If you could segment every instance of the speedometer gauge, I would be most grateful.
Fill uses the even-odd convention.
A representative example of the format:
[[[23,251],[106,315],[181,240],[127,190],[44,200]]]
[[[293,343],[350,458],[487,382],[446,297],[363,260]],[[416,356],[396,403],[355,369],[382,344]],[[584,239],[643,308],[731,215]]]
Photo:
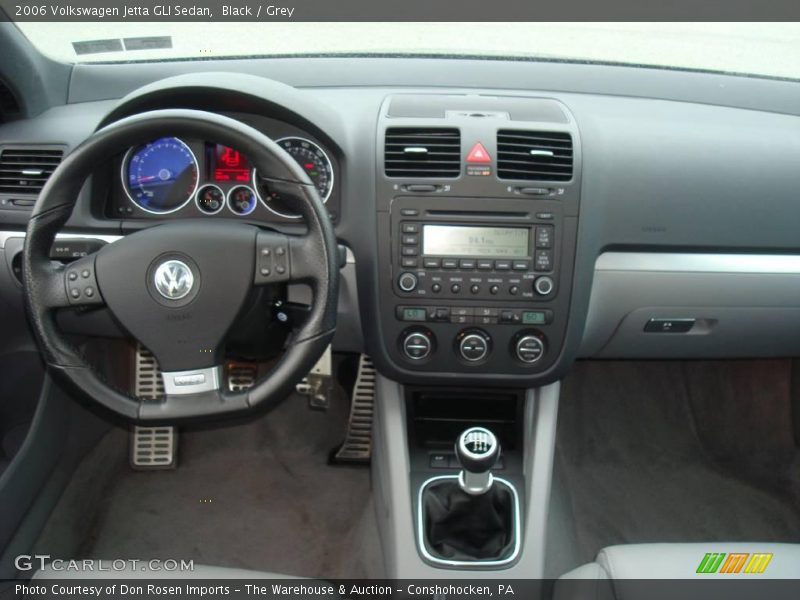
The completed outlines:
[[[327,202],[332,192],[334,180],[333,166],[327,154],[315,143],[301,137],[286,137],[276,141],[304,170],[315,186],[323,202]],[[276,214],[288,218],[300,218],[299,214],[288,206],[284,198],[276,190],[271,190],[268,181],[261,178],[254,172],[254,185],[260,198],[267,208]]]
[[[158,214],[164,214],[176,211],[185,205],[193,196],[198,184],[198,163],[195,155],[186,143],[175,137],[164,137],[140,147],[129,150],[123,162],[122,178],[126,193],[132,202],[147,212]]]

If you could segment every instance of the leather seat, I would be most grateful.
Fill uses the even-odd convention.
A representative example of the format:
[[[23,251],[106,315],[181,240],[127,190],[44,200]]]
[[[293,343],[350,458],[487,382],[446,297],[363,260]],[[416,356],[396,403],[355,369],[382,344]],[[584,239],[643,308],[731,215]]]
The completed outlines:
[[[800,544],[732,542],[728,543],[667,543],[622,545],[607,547],[599,552],[594,562],[579,567],[563,575],[561,579],[667,579],[708,578],[710,573],[697,573],[706,554],[724,554],[713,577],[742,577],[753,554],[772,554],[763,572],[756,574],[760,578],[785,579],[800,579]],[[748,554],[746,558],[739,558],[729,567],[732,572],[724,573],[725,562],[732,554]]]
[[[101,562],[97,560],[90,561],[96,568],[84,567],[82,559],[76,559],[77,565],[83,568],[77,569],[67,569],[68,561],[63,561],[58,570],[52,568],[52,563],[34,574],[33,579],[185,579],[297,579],[295,576],[243,569],[212,566],[195,564],[192,570],[153,571],[146,568],[148,560],[140,560],[137,568],[129,561],[125,561],[125,569],[111,569],[112,561],[103,559],[102,564],[106,570],[97,570],[97,564]]]
[[[677,597],[686,600],[707,600],[712,597],[732,599],[760,597],[774,599],[790,598],[796,600],[799,586],[791,582],[770,580],[800,580],[800,544],[732,542],[728,543],[668,543],[623,545],[607,547],[599,552],[594,562],[579,567],[563,575],[555,584],[554,600],[672,600]]]

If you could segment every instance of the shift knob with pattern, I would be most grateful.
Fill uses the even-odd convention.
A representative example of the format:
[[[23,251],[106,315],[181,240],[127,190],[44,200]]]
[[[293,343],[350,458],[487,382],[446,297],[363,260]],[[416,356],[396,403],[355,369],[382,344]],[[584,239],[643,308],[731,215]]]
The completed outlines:
[[[462,432],[456,442],[455,449],[456,455],[462,467],[458,481],[463,491],[472,495],[482,495],[491,489],[493,482],[491,470],[497,462],[500,455],[500,445],[495,435],[487,429],[482,427],[472,427]]]

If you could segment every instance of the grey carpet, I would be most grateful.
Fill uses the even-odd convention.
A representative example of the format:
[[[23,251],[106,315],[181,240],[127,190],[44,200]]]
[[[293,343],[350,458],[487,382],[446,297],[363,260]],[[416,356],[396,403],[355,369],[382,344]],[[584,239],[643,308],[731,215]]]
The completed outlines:
[[[340,401],[327,413],[309,411],[303,398],[294,397],[257,421],[247,424],[181,434],[179,468],[173,471],[132,472],[126,465],[125,432],[115,431],[83,464],[36,546],[43,551],[55,548],[84,557],[109,558],[186,558],[202,564],[247,568],[310,577],[380,577],[381,561],[370,497],[369,469],[357,467],[332,467],[327,464],[328,451],[341,441],[347,409],[346,401]],[[105,483],[95,475],[111,462],[114,467]]]
[[[568,502],[574,519],[577,554],[572,562],[587,562],[604,546],[621,543],[687,541],[779,541],[800,542],[800,463],[791,430],[789,361],[719,362],[580,362],[563,383],[559,416],[556,469],[565,489],[555,500]],[[571,535],[557,530],[550,535]]]

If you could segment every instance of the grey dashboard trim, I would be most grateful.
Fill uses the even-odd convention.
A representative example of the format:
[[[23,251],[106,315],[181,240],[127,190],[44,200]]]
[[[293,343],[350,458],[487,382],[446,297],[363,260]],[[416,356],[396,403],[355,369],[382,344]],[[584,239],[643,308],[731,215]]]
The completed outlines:
[[[796,274],[800,273],[800,255],[774,254],[732,254],[710,253],[674,253],[608,252],[599,256],[594,271],[628,271],[718,273]]]
[[[99,239],[109,243],[115,242],[125,236],[119,235],[92,234],[90,233],[60,233],[56,235],[56,239]],[[0,231],[0,249],[4,248],[8,239],[15,238],[25,238],[26,234],[24,231]],[[349,264],[355,264],[355,256],[350,248],[346,246],[346,262]]]

